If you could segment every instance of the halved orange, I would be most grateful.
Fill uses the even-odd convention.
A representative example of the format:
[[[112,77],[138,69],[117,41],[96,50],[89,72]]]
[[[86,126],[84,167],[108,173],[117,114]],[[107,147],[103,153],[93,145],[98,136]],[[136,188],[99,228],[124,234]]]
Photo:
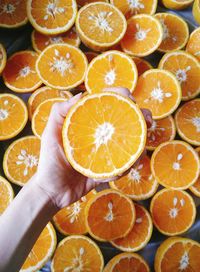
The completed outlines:
[[[168,52],[174,50],[178,50],[184,48],[189,38],[189,29],[187,23],[179,16],[174,14],[168,13],[158,13],[154,16],[161,22],[163,29],[163,39],[161,44],[158,49],[159,51],[164,52]]]
[[[191,34],[189,40],[187,44],[186,51],[193,55],[194,56],[200,61],[200,27],[196,28]]]
[[[77,3],[79,7],[81,7],[87,4],[95,2],[110,2],[107,0],[76,0]]]
[[[152,156],[151,161],[151,169],[154,176],[159,183],[165,187],[170,189],[183,190],[188,188],[194,184],[197,179],[199,175],[200,164],[198,156],[194,149],[190,145],[185,142],[181,141],[173,141],[167,142],[162,144],[157,147]]]
[[[126,20],[124,16],[119,9],[108,3],[100,2],[95,2],[84,6],[79,10],[76,20],[76,28],[79,35],[83,43],[88,47],[96,51],[102,51],[106,50],[120,42],[124,35],[126,31],[127,25]]]
[[[115,50],[113,51],[108,51],[95,57],[90,63],[86,74],[85,83],[86,88],[89,93],[95,93],[102,92],[105,88],[122,86],[128,89],[133,92],[137,82],[138,74],[136,66],[133,60],[128,56],[124,53]]]
[[[153,196],[158,188],[158,183],[151,173],[150,162],[149,156],[145,156],[134,166],[129,170],[129,173],[115,181],[111,182],[110,181],[110,186],[114,189],[118,190],[122,193],[134,200],[138,201],[139,200],[144,200],[149,198]]]
[[[153,229],[153,225],[151,217],[149,213],[143,206],[136,204],[135,203],[136,217],[135,223],[129,234],[123,238],[120,238],[113,241],[111,241],[111,244],[122,251],[129,252],[135,252],[140,250],[145,247],[151,238]]]
[[[133,59],[136,65],[138,72],[138,76],[140,76],[145,72],[148,70],[153,69],[153,66],[146,60],[142,58],[137,57],[133,57]]]
[[[144,150],[146,139],[146,124],[143,116],[138,106],[131,100],[113,92],[103,92],[98,94],[86,95],[74,105],[68,113],[65,120],[62,134],[65,153],[72,166],[79,172],[86,176],[97,179],[102,179],[112,177],[121,174],[132,166]]]
[[[196,182],[189,188],[192,192],[192,193],[198,197],[200,197],[200,174]],[[196,147],[196,152],[198,153],[199,159],[200,157],[200,147],[198,147],[197,149]]]
[[[5,94],[0,94],[0,141],[9,139],[14,137],[17,135],[22,131],[26,124],[28,119],[28,111],[26,106],[22,99],[21,99],[14,95],[7,93],[3,93]]]
[[[167,239],[161,244],[156,253],[154,265],[155,269],[155,272],[166,272],[179,271],[198,272],[200,267],[200,260],[199,256],[200,252],[200,244],[197,242],[193,240],[187,238],[177,237],[172,237]]]
[[[39,159],[40,147],[40,141],[37,137],[33,136],[27,136],[16,140],[10,144],[6,151],[4,155],[3,162],[3,166],[4,172],[7,178],[12,182],[18,185],[22,186],[26,184],[32,176],[36,173]]]
[[[193,145],[199,146],[200,144],[200,97],[199,99],[195,99],[190,101],[186,103],[178,109],[177,113],[176,111],[175,119],[177,130],[181,138],[189,143]]]
[[[26,1],[22,0],[1,0],[0,7],[0,27],[9,28],[14,28],[19,27],[27,23],[28,20],[26,10]]]
[[[3,45],[1,43],[0,46],[0,75],[4,69],[6,65],[7,58],[6,51]]]
[[[108,241],[124,237],[131,231],[135,222],[135,208],[133,202],[127,197],[121,193],[115,190],[109,189],[102,191],[98,193],[91,199],[88,202],[85,209],[86,219],[86,224],[88,231],[91,236],[97,240],[102,241]]]
[[[186,101],[191,99],[197,96],[200,92],[200,76],[199,78],[200,70],[200,63],[195,57],[188,53],[184,51],[173,51],[175,52],[170,52],[165,54],[161,60],[159,64],[159,68],[162,69],[168,70],[174,74],[181,85],[182,91],[182,100]]]
[[[6,179],[1,176],[0,177],[0,216],[6,209],[12,201],[14,197],[14,192],[11,185]]]
[[[6,66],[3,72],[3,77],[5,85],[14,92],[23,93],[31,92],[37,89],[42,83],[39,77],[36,72],[35,67],[36,61],[38,58],[38,54],[33,51],[21,51],[12,55],[8,60],[6,64]]]
[[[147,150],[151,150],[149,151],[156,150],[154,149],[160,145],[160,144],[165,142],[174,140],[174,139],[176,135],[176,128],[174,120],[172,116],[171,115],[167,117],[160,120],[153,120],[152,123],[151,127],[147,128],[147,137],[146,146]]]
[[[83,52],[79,49],[71,45],[67,44],[55,44],[49,46],[43,50],[38,59],[36,65],[36,69],[39,76],[43,83],[50,87],[64,90],[73,88],[77,86],[83,82],[85,77],[88,62],[86,57]]]
[[[97,244],[89,238],[85,236],[77,235],[73,235],[67,237],[60,242],[55,252],[51,265],[51,272],[70,271],[77,271],[98,272],[102,272],[104,264],[103,256]]]
[[[25,262],[20,270],[20,272],[32,272],[39,271],[51,258],[55,250],[57,241],[56,234],[56,233],[51,223],[48,223],[46,227],[43,230],[32,249],[27,258]]]
[[[199,24],[200,24],[200,0],[195,0],[194,3],[192,11],[195,21]]]
[[[153,16],[145,14],[139,14],[141,15],[136,15],[130,18],[127,22],[128,25],[126,33],[124,37],[121,42],[121,46],[124,52],[134,56],[142,57],[150,55],[152,53],[157,50],[160,45],[162,41],[163,35],[163,31],[162,26],[158,19],[157,19]]]
[[[177,80],[175,76],[170,72],[158,69],[152,69],[147,71],[142,75],[140,76],[135,90],[133,93],[135,99],[137,103],[141,108],[145,108],[149,109],[152,113],[153,119],[158,120],[156,119],[161,119],[167,117],[175,111],[179,105],[181,101],[181,90],[180,85]]]
[[[186,9],[188,7],[192,4],[194,0],[162,0],[163,5],[167,8],[169,9],[178,10]]]

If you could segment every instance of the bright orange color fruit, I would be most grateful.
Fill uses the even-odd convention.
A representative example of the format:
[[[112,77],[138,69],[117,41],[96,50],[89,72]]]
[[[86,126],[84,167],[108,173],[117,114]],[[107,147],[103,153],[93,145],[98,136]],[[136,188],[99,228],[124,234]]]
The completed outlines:
[[[138,72],[138,76],[140,76],[145,72],[148,70],[153,69],[153,67],[149,62],[144,59],[137,57],[133,57],[133,59],[136,65]]]
[[[76,0],[77,3],[79,7],[81,7],[87,4],[95,2],[110,2],[107,0]]]
[[[0,177],[0,216],[6,209],[12,201],[14,197],[14,192],[11,185],[6,179],[1,176]]]
[[[162,0],[163,5],[167,8],[169,9],[178,10],[186,9],[188,7],[192,4],[194,0]]]
[[[191,34],[189,40],[187,44],[186,51],[193,55],[194,56],[200,61],[200,27],[196,28]]]
[[[195,0],[194,3],[192,13],[193,11],[193,15],[195,20],[199,25],[200,23],[200,0]]]
[[[3,45],[1,43],[0,46],[0,75],[4,69],[6,65],[7,58],[6,51]]]
[[[189,188],[192,192],[194,194],[198,197],[200,197],[200,173],[199,176],[196,182]],[[199,147],[195,149],[197,150],[196,151],[199,157],[200,160],[200,147]]]

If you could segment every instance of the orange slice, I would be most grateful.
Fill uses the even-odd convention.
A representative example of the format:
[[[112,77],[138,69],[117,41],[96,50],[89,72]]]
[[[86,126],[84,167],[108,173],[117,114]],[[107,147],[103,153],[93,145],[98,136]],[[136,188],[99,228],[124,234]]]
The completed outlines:
[[[56,233],[51,223],[48,223],[48,224],[44,229],[40,235],[31,251],[28,256],[25,262],[20,270],[20,272],[32,272],[40,270],[48,261],[52,256],[55,250],[57,241],[56,234]]]
[[[134,272],[150,272],[150,269],[148,265],[144,259],[139,255],[135,253],[122,253],[117,255],[109,261],[104,270],[104,272]]]
[[[200,92],[200,76],[199,78],[200,70],[200,64],[197,59],[190,54],[184,51],[176,51],[174,52],[166,53],[161,60],[159,66],[160,69],[164,69],[169,71],[173,73],[176,77],[181,85],[182,91],[182,100],[185,101],[193,98],[199,94]]]
[[[153,69],[153,67],[149,62],[144,59],[137,57],[133,57],[133,59],[136,65],[138,72],[138,76],[140,76],[145,72],[148,70]]]
[[[133,94],[135,99],[137,103],[141,108],[145,108],[149,109],[152,113],[153,119],[158,120],[156,119],[161,119],[166,117],[173,113],[179,105],[181,101],[181,89],[179,84],[177,80],[173,74],[167,71],[162,70],[158,69],[152,69],[147,71],[139,77],[138,83],[135,90]]]
[[[136,204],[135,203],[136,216],[136,220],[134,225],[131,231],[128,235],[123,238],[120,238],[113,241],[111,241],[111,244],[122,251],[129,252],[133,252],[138,251],[145,247],[151,238],[153,229],[153,225],[151,217],[148,212],[143,206]]]
[[[188,7],[192,4],[194,0],[162,0],[163,5],[167,8],[169,9],[178,10],[186,9]]]
[[[97,240],[102,241],[108,241],[123,237],[125,237],[131,230],[135,222],[135,208],[133,202],[127,197],[121,193],[110,189],[108,189],[98,193],[91,199],[87,203],[85,212],[86,216],[86,224],[89,234]]]
[[[67,237],[60,242],[56,250],[52,261],[51,268],[51,272],[68,271],[75,271],[79,268],[79,271],[95,272],[101,272],[104,266],[104,262],[102,254],[97,244],[89,238],[85,236],[77,235],[73,235]]]
[[[38,54],[33,51],[22,51],[14,54],[9,58],[6,64],[6,66],[3,72],[3,76],[4,82],[7,87],[13,91],[20,93],[24,93],[31,92],[37,89],[42,83],[39,78],[36,72],[35,67],[36,61],[38,57]]]
[[[36,30],[42,33],[49,35],[53,35],[66,32],[73,26],[77,13],[77,5],[75,0],[50,1],[46,0],[41,1],[39,0],[27,0],[27,15],[30,22]]]
[[[132,92],[136,86],[138,75],[137,69],[135,64],[133,60],[128,56],[124,53],[115,50],[113,51],[108,51],[96,57],[90,62],[86,75],[85,82],[86,88],[89,93],[95,93],[102,92],[105,88],[122,86],[128,89]]]
[[[194,18],[199,25],[200,23],[200,0],[195,0],[194,3],[192,11]]]
[[[167,188],[173,189],[182,190],[186,189],[193,185],[197,179],[199,174],[200,164],[198,156],[194,149],[188,144],[182,141],[173,141],[167,142],[162,144],[157,147],[152,156],[151,161],[151,166],[152,172],[158,182],[162,185]]]
[[[179,16],[169,13],[158,13],[154,16],[161,22],[163,29],[163,39],[161,44],[158,50],[162,52],[168,52],[174,50],[178,50],[184,48],[189,38],[189,29],[187,23]]]
[[[13,0],[1,0],[0,7],[0,27],[11,28],[15,28],[23,25],[27,23],[28,20],[26,10],[26,1],[22,0],[17,0],[19,1]]]
[[[40,141],[37,137],[33,136],[26,136],[14,141],[7,149],[4,155],[3,162],[3,166],[4,172],[7,178],[12,182],[18,185],[22,186],[26,184],[29,180],[36,172],[38,164],[39,159],[40,147]]]
[[[124,35],[126,31],[127,25],[126,20],[122,13],[118,9],[112,5],[108,3],[99,2],[96,2],[86,5],[79,10],[76,20],[76,28],[83,43],[88,47],[96,51],[102,51],[106,50],[120,42]]]
[[[79,7],[81,7],[87,4],[95,2],[110,2],[107,0],[78,0],[76,1]]]
[[[160,144],[165,142],[174,140],[174,139],[176,135],[176,129],[174,120],[172,116],[171,115],[161,120],[153,120],[151,127],[150,126],[147,130],[147,139],[146,146],[147,150],[151,150],[149,151],[156,150],[154,149],[160,145]]]
[[[114,189],[118,190],[122,193],[134,200],[138,201],[139,200],[144,200],[149,198],[154,195],[158,187],[158,184],[151,172],[150,165],[150,160],[148,156],[146,156],[139,160],[141,161],[131,168],[128,174],[120,178],[116,181],[112,182],[110,182],[110,186]]]
[[[0,75],[4,69],[6,65],[7,58],[6,51],[3,45],[1,43],[0,46]]]
[[[65,120],[63,130],[63,142],[66,156],[71,164],[76,170],[84,175],[92,178],[101,179],[107,178],[121,174],[132,166],[144,150],[146,139],[146,124],[139,108],[133,101],[113,92],[104,92],[97,94],[87,95],[77,102],[75,106],[71,108]]]
[[[176,113],[175,118],[175,119],[177,130],[181,138],[189,143],[193,145],[199,146],[200,144],[200,99],[196,99],[186,103],[182,106],[179,109]]]
[[[157,50],[161,43],[162,42],[163,32],[161,23],[154,17],[150,15],[142,14],[138,15],[136,15],[132,17],[127,21],[128,25],[126,33],[124,37],[121,42],[121,46],[124,52],[129,54],[135,56],[141,57],[150,55],[152,53]]]
[[[200,61],[200,27],[196,29],[191,33],[189,40],[187,44],[186,51],[193,55],[194,56]]]
[[[64,235],[77,234],[83,234],[87,233],[87,229],[85,221],[85,207],[89,199],[90,199],[96,194],[96,190],[93,190],[85,196],[84,196],[78,201],[69,206],[62,209],[53,217],[53,221],[56,227],[60,233]]]
[[[43,83],[50,87],[64,90],[73,88],[81,84],[84,80],[87,68],[87,60],[86,56],[82,52],[82,51],[75,47],[68,44],[57,44],[49,46],[40,54],[36,64],[36,68],[37,72]]]
[[[192,192],[192,193],[198,197],[200,197],[200,174],[197,180],[194,184],[195,185],[193,185],[189,188]],[[198,147],[197,149],[196,147],[196,152],[198,153],[199,159],[200,157],[200,147]]]
[[[22,131],[26,124],[28,119],[28,112],[25,104],[21,99],[14,95],[7,93],[3,93],[5,94],[0,94],[0,141],[9,139],[14,137],[20,133]]]
[[[196,272],[199,271],[200,263],[200,258],[198,258],[198,257],[200,253],[200,244],[197,242],[190,239],[178,237],[172,237],[167,239],[161,244],[156,253],[154,266],[155,268],[155,272],[161,272],[184,271],[192,271]]]
[[[0,177],[0,217],[1,215],[6,209],[12,201],[14,197],[14,192],[10,183],[5,179],[1,176]]]

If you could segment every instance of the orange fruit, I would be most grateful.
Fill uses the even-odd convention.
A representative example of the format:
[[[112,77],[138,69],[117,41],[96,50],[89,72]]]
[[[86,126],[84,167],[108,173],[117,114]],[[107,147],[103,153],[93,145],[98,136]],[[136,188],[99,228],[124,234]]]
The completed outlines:
[[[77,48],[68,44],[55,44],[49,46],[43,50],[38,59],[36,64],[36,68],[37,72],[43,83],[50,87],[64,90],[74,88],[80,84],[84,81],[85,75],[87,68],[87,59],[83,52]]]
[[[134,225],[132,229],[128,235],[123,238],[120,238],[110,242],[115,247],[122,251],[129,252],[133,252],[138,251],[145,247],[151,238],[153,229],[153,225],[151,217],[148,212],[143,206],[136,204],[135,203],[136,216],[136,220]]]
[[[104,262],[102,254],[97,244],[89,238],[85,236],[77,235],[73,235],[67,237],[60,242],[55,252],[51,265],[51,272],[70,271],[79,271],[96,272],[100,272],[103,270]]]
[[[136,65],[138,72],[138,76],[140,76],[145,72],[148,70],[153,69],[153,67],[149,62],[144,59],[137,57],[133,57],[133,59]]]
[[[27,108],[25,104],[21,99],[14,95],[7,93],[3,93],[5,94],[0,94],[0,141],[9,139],[14,137],[20,133],[22,131],[26,124],[28,119],[28,113]]]
[[[97,179],[102,179],[112,177],[120,174],[131,167],[139,157],[144,150],[146,139],[146,124],[143,116],[137,105],[131,100],[113,92],[103,92],[98,94],[86,95],[74,105],[68,113],[65,120],[62,133],[63,137],[63,143],[66,156],[73,167],[79,172],[86,176]]]
[[[12,201],[14,197],[14,192],[10,183],[5,179],[1,176],[0,177],[0,217],[1,215],[6,209]]]
[[[31,92],[37,89],[42,83],[39,78],[36,72],[35,67],[36,61],[38,57],[38,54],[33,51],[21,51],[12,55],[8,60],[6,64],[6,66],[3,72],[3,77],[5,85],[14,92],[23,93]]]
[[[84,196],[78,201],[69,206],[62,209],[53,217],[53,220],[54,224],[60,233],[64,235],[75,234],[83,234],[87,233],[87,229],[85,221],[85,207],[89,199],[90,199],[96,194],[96,190],[93,190],[85,196]]]
[[[194,56],[200,61],[200,27],[196,29],[191,33],[189,40],[187,44],[186,51],[193,55]]]
[[[151,127],[150,126],[147,130],[147,139],[146,146],[147,150],[151,150],[149,151],[156,150],[154,149],[160,145],[160,144],[165,142],[174,140],[174,139],[176,135],[176,129],[174,120],[172,116],[171,115],[167,117],[160,120],[153,120]]]
[[[194,3],[192,12],[195,20],[199,25],[200,23],[200,0],[195,0]]]
[[[81,7],[87,4],[95,2],[110,2],[107,0],[78,0],[76,1],[79,7]]]
[[[139,200],[144,200],[149,198],[154,195],[158,187],[158,184],[156,180],[153,176],[151,172],[150,165],[150,160],[148,156],[144,156],[146,157],[141,158],[141,160],[129,170],[128,174],[120,178],[116,181],[110,182],[110,186],[114,189],[118,190],[122,193],[134,200],[138,201]]]
[[[95,2],[84,6],[79,10],[76,20],[76,28],[79,35],[83,43],[88,47],[96,51],[102,51],[106,50],[120,42],[124,35],[126,31],[127,25],[126,20],[122,13],[118,9],[112,5],[108,3],[99,2]]]
[[[200,76],[199,78],[200,70],[200,64],[197,59],[190,54],[184,51],[173,51],[175,52],[170,52],[165,54],[161,60],[159,66],[160,69],[164,69],[169,71],[173,73],[176,77],[181,85],[182,91],[182,100],[186,101],[187,100],[191,99],[198,95],[200,92]]]
[[[139,255],[135,253],[122,253],[117,255],[109,261],[104,270],[104,272],[134,272],[150,272],[150,269],[148,265],[144,259]]]
[[[194,194],[198,197],[200,197],[200,174],[196,182],[189,188],[192,192]],[[196,147],[196,152],[198,153],[199,159],[200,157],[200,147],[198,147],[197,149]]]
[[[3,45],[1,43],[0,46],[0,75],[4,69],[6,65],[7,58],[6,51]]]
[[[0,7],[0,27],[11,28],[15,28],[23,25],[27,23],[28,20],[26,10],[26,1],[22,0],[17,0],[19,1],[13,0],[1,0]]]
[[[200,99],[196,99],[190,101],[186,103],[178,109],[177,113],[176,111],[175,119],[177,130],[181,138],[189,143],[193,145],[199,146],[200,144]]]
[[[187,23],[179,16],[169,13],[158,13],[154,16],[161,22],[163,29],[163,39],[161,44],[158,49],[159,51],[163,52],[167,52],[184,48],[189,38],[189,29]]]
[[[73,26],[77,13],[77,5],[75,0],[52,1],[44,0],[42,2],[39,0],[27,0],[27,15],[30,22],[35,29],[40,32],[49,35],[53,35],[66,32]]]
[[[162,41],[163,33],[162,26],[160,22],[154,17],[150,15],[144,14],[139,14],[141,15],[136,15],[130,18],[127,22],[128,26],[127,25],[127,30],[125,35],[121,42],[121,46],[124,52],[133,56],[143,57],[149,55],[158,49]]]
[[[170,9],[176,10],[180,10],[184,9],[188,7],[192,4],[194,0],[162,0],[163,5],[167,8]]]
[[[187,238],[176,237],[172,237],[167,239],[161,244],[156,253],[154,265],[155,269],[155,272],[166,272],[179,271],[198,272],[200,267],[200,260],[198,256],[199,256],[200,252],[200,244],[197,242]]]
[[[20,268],[20,272],[34,272],[39,270],[49,261],[53,254],[55,250],[57,241],[56,234],[56,233],[51,223],[48,223],[46,227],[44,228],[36,242],[28,256],[21,269]]]
[[[85,83],[86,88],[89,93],[95,93],[102,92],[105,88],[122,86],[128,89],[132,92],[136,86],[138,75],[137,69],[135,64],[133,60],[128,56],[124,53],[115,50],[113,51],[108,51],[94,58],[90,63],[86,74]]]
[[[145,108],[149,109],[152,113],[153,119],[158,120],[156,119],[161,119],[166,117],[173,113],[177,108],[181,101],[181,90],[180,85],[174,75],[170,72],[158,69],[152,69],[147,71],[142,75],[140,76],[135,90],[133,94],[135,99],[137,103],[141,108]]]
[[[39,159],[40,147],[40,141],[37,137],[33,136],[27,136],[16,140],[10,144],[6,151],[4,155],[3,162],[3,166],[4,172],[7,178],[12,182],[16,184],[21,186],[25,185],[34,174],[36,173]]]
[[[85,209],[86,219],[86,224],[88,231],[91,236],[97,240],[102,241],[108,241],[123,237],[125,237],[132,229],[135,222],[135,208],[133,202],[127,197],[121,193],[117,191],[111,189],[107,189],[102,191],[98,193],[91,199],[88,202]]]
[[[199,174],[200,164],[198,156],[194,149],[188,144],[182,141],[173,141],[167,142],[162,144],[157,147],[152,156],[151,161],[151,169],[154,176],[158,182],[162,185],[167,188],[179,190],[183,190],[188,188],[194,184],[197,179]]]

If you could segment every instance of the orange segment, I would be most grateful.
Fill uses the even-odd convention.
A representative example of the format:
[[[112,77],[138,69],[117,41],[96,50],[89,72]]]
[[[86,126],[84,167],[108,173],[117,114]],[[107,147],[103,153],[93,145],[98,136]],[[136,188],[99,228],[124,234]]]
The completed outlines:
[[[36,61],[38,57],[38,54],[33,51],[22,51],[14,54],[8,59],[6,66],[3,72],[3,77],[5,85],[12,90],[19,93],[24,93],[31,92],[37,89],[42,83],[39,78],[36,72],[35,67]]]
[[[176,10],[180,10],[185,9],[191,5],[194,0],[161,0],[163,4],[166,8]]]
[[[200,23],[200,0],[195,0],[194,3],[192,11],[194,18],[199,25]]]
[[[200,164],[198,156],[193,148],[188,144],[182,141],[173,141],[167,142],[162,144],[157,147],[152,156],[151,162],[151,166],[152,172],[158,182],[165,187],[172,189],[180,190],[186,189],[193,185],[197,179],[199,174]]]
[[[0,217],[1,215],[6,209],[12,201],[14,197],[14,192],[10,183],[5,179],[1,176],[0,177]]]
[[[78,0],[76,1],[79,7],[81,7],[87,4],[95,2],[110,2],[107,0]]]
[[[133,57],[133,59],[136,65],[138,72],[138,76],[140,76],[145,72],[148,70],[153,69],[153,67],[149,62],[144,59],[137,57]]]
[[[200,197],[200,174],[197,180],[194,184],[195,185],[193,185],[189,188],[192,192],[193,193],[198,197]],[[200,148],[199,146],[196,150],[196,151],[198,154],[200,160]]]
[[[28,112],[25,104],[21,99],[16,96],[11,94],[6,93],[4,94],[0,94],[0,141],[9,139],[14,137],[20,133],[22,131],[26,124],[28,119]]]
[[[102,92],[105,88],[122,86],[129,89],[132,93],[136,85],[138,75],[136,66],[134,62],[130,57],[123,53],[118,51],[108,51],[93,59],[90,63],[87,71],[86,76],[85,82],[86,88],[89,93],[95,93]]]
[[[152,113],[152,115],[155,120],[164,118],[168,116],[174,112],[180,104],[181,100],[181,89],[179,84],[177,80],[173,74],[163,70],[157,69],[153,69],[148,71],[147,71],[139,78],[138,83],[135,90],[133,94],[135,99],[137,103],[141,108],[145,108],[149,109]]]
[[[4,69],[6,65],[7,58],[6,51],[3,45],[1,43],[0,46],[0,75]]]
[[[49,46],[40,54],[36,64],[36,69],[39,76],[44,84],[53,88],[63,89],[62,90],[74,88],[80,84],[84,81],[85,75],[87,68],[87,60],[86,56],[82,52],[82,51],[75,47],[68,44],[57,44]]]
[[[196,29],[191,33],[189,40],[187,44],[186,51],[193,55],[194,56],[200,61],[200,27]]]
[[[51,266],[51,272],[70,271],[77,271],[77,266],[80,271],[95,272],[100,272],[103,270],[104,262],[102,254],[99,248],[96,243],[86,236],[74,235],[64,238],[59,244],[55,252]],[[81,271],[79,268],[81,266]]]

